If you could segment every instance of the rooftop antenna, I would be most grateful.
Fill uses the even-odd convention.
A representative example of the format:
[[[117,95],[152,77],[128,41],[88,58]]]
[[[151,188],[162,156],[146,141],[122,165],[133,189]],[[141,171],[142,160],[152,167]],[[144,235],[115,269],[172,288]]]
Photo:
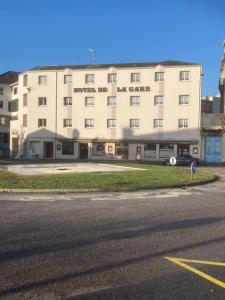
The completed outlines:
[[[88,49],[88,50],[90,54],[90,60],[91,64],[95,64],[95,50],[91,48]]]

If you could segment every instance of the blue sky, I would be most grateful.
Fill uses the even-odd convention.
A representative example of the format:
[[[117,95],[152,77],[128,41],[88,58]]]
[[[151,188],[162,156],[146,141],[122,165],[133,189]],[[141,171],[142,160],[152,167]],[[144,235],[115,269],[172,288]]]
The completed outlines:
[[[141,0],[137,1],[127,0],[115,0],[111,1],[103,0],[28,0],[1,0],[0,7],[0,26],[1,30],[0,49],[0,73],[10,70],[22,71],[38,65],[85,64],[91,63],[88,48],[94,48],[96,53],[96,63],[137,62],[158,61],[171,59],[201,63],[203,67],[203,95],[209,95],[218,94],[218,85],[220,62],[223,52],[223,41],[225,37],[225,0]]]

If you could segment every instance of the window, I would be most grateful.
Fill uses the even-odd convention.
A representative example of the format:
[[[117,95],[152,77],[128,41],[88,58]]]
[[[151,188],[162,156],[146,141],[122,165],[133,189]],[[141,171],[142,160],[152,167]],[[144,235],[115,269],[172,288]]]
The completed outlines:
[[[160,158],[165,158],[174,156],[174,145],[172,144],[160,144]]]
[[[23,127],[27,127],[27,115],[25,115],[27,114],[23,115]]]
[[[85,83],[94,83],[94,74],[86,74],[85,77]]]
[[[163,119],[154,119],[153,126],[155,128],[162,128],[163,126]]]
[[[179,98],[179,105],[185,105],[189,104],[189,95],[180,95]]]
[[[72,141],[62,141],[62,155],[74,155],[74,142]]]
[[[28,76],[26,73],[23,77],[23,86],[27,86],[28,82]]]
[[[110,106],[115,106],[116,104],[116,96],[108,96],[107,99],[107,105]]]
[[[46,85],[47,83],[47,76],[38,76],[38,84],[41,85]]]
[[[71,84],[72,82],[72,75],[64,75],[64,84]]]
[[[9,101],[8,104],[8,111],[11,112],[17,112],[18,110],[18,99],[14,99],[16,100]]]
[[[26,107],[27,105],[27,94],[23,94],[23,107]]]
[[[186,81],[190,80],[190,72],[188,71],[181,71],[180,74],[180,80],[182,81]]]
[[[63,122],[64,128],[68,128],[72,127],[72,119],[64,119]]]
[[[188,119],[179,119],[178,122],[178,127],[181,128],[188,128]]]
[[[46,106],[47,104],[47,98],[45,97],[39,97],[38,100],[38,105],[41,106]]]
[[[140,104],[140,97],[138,96],[131,96],[130,99],[130,105],[133,106],[139,106]]]
[[[160,105],[164,104],[164,96],[160,95],[161,96],[154,96],[154,105]]]
[[[85,119],[85,128],[94,128],[94,119]]]
[[[0,95],[4,95],[3,94],[4,89],[1,87],[0,88]]]
[[[72,97],[64,97],[64,106],[71,106],[72,104]]]
[[[0,101],[0,109],[3,109],[3,101]]]
[[[140,124],[139,123],[139,119],[130,119],[130,128],[139,128]]]
[[[140,73],[131,73],[131,82],[140,82]]]
[[[94,106],[94,103],[95,105],[94,97],[85,97],[85,106]]]
[[[16,87],[14,87],[13,92],[13,93],[15,96],[18,92],[18,88]]]
[[[47,120],[45,119],[38,119],[38,127],[46,127],[47,123]]]
[[[115,128],[116,126],[116,119],[107,119],[107,128]]]
[[[144,157],[156,157],[156,144],[146,144],[144,147]]]
[[[155,72],[155,81],[164,81],[164,72]]]
[[[105,154],[105,143],[93,143],[92,146],[92,155],[95,156],[104,156]]]
[[[117,82],[117,74],[115,73],[110,73],[112,74],[108,74],[108,81],[109,83],[113,83]]]
[[[4,116],[0,116],[0,125],[5,126],[7,125],[7,118]]]

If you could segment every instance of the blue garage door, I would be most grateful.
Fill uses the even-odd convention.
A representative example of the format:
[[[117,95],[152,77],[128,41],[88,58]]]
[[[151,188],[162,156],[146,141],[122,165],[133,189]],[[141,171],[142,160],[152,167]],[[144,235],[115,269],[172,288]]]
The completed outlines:
[[[205,139],[205,161],[208,163],[218,163],[222,162],[222,136],[206,136]]]

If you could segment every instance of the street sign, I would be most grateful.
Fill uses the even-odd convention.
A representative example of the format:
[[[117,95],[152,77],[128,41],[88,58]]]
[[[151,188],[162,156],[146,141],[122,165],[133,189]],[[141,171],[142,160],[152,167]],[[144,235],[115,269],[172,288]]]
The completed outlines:
[[[170,159],[170,163],[172,166],[176,165],[176,158],[175,157],[171,157]]]
[[[196,171],[196,166],[197,166],[195,161],[194,160],[191,164],[191,180],[193,177],[193,175]]]
[[[191,168],[193,175],[196,171],[196,163],[194,160],[191,164]]]

